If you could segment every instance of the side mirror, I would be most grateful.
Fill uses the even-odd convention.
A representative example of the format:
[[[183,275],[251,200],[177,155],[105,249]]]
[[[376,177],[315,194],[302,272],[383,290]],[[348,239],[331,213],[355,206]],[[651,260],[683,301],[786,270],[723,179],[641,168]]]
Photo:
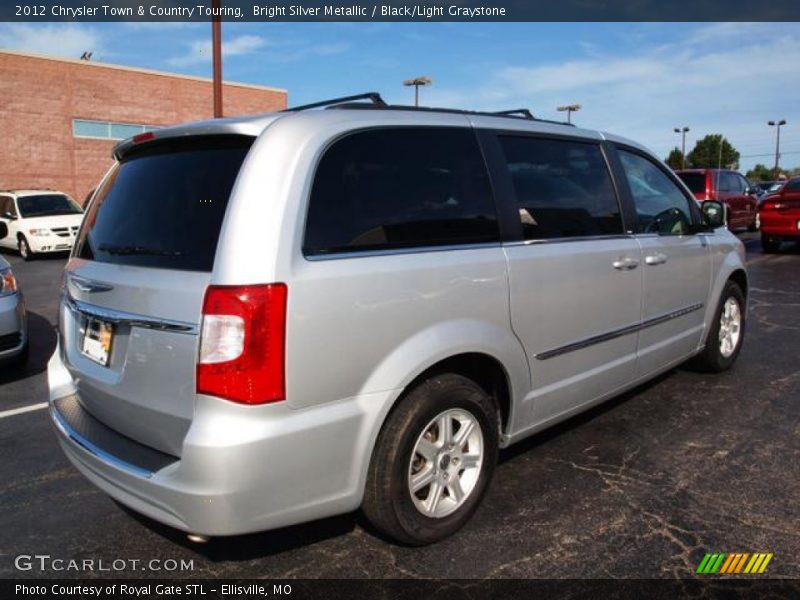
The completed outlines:
[[[702,203],[702,211],[705,223],[705,224],[714,229],[724,227],[727,221],[726,208],[724,204],[716,201],[706,201]]]
[[[4,239],[8,234],[8,228],[5,222],[0,222],[0,239]]]

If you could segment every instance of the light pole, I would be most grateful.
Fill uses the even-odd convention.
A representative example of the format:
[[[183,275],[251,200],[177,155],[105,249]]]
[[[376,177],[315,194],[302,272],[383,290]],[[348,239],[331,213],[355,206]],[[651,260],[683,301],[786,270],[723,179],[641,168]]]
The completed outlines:
[[[432,78],[425,76],[414,78],[403,81],[403,85],[407,87],[413,86],[415,89],[415,101],[414,106],[417,107],[419,106],[419,87],[423,86],[427,86],[432,84]]]
[[[768,126],[776,126],[776,138],[775,161],[775,165],[774,169],[775,173],[775,179],[779,178],[780,174],[779,168],[780,150],[780,127],[788,122],[784,119],[782,119],[778,121],[768,121]]]
[[[687,126],[680,128],[674,128],[674,132],[680,133],[682,138],[681,149],[682,160],[681,165],[681,169],[685,169],[685,147],[686,133],[690,131],[690,128]]]
[[[213,102],[214,118],[220,118],[223,116],[222,97],[222,65],[221,42],[221,20],[219,14],[220,0],[212,0],[212,8],[214,9],[216,16],[212,16],[212,45],[213,67]]]
[[[568,118],[567,123],[571,124],[571,116],[572,112],[577,112],[583,107],[579,104],[572,104],[570,105],[557,106],[557,111],[562,112],[567,112]]]

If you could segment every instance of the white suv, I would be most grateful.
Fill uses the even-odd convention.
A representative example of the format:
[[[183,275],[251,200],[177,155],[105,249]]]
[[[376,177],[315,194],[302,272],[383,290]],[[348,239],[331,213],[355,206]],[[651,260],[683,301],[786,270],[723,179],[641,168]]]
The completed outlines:
[[[18,250],[25,260],[31,260],[35,254],[51,252],[71,251],[83,217],[83,210],[74,200],[64,193],[50,190],[18,190],[0,192],[0,221],[8,225],[8,235],[0,241],[0,246]]]

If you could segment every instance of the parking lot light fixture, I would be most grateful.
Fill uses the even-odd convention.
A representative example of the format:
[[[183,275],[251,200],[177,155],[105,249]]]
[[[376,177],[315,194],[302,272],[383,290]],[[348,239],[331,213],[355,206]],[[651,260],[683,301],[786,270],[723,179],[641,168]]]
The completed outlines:
[[[776,180],[780,175],[779,165],[780,155],[780,128],[788,122],[784,119],[777,121],[768,121],[768,126],[776,126],[776,138],[775,161],[775,165],[774,170]]]
[[[567,112],[567,123],[571,124],[571,116],[572,112],[577,112],[583,107],[579,104],[571,104],[569,105],[557,106],[557,111],[562,112]]]
[[[681,147],[681,168],[682,170],[686,168],[685,159],[685,149],[686,133],[690,131],[690,128],[687,126],[678,128],[674,128],[674,133],[680,133],[682,138]]]
[[[414,106],[417,107],[419,106],[419,87],[423,86],[427,86],[432,84],[432,79],[427,76],[422,76],[416,78],[408,79],[403,81],[403,85],[407,87],[413,86],[415,89],[415,99]]]

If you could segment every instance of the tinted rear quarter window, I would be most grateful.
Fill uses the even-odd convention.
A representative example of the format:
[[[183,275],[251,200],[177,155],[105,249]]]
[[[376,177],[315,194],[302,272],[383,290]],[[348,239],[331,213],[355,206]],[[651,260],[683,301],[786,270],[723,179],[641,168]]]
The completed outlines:
[[[706,174],[703,172],[683,172],[678,174],[679,178],[686,184],[690,191],[694,193],[706,193]]]
[[[609,172],[599,146],[593,143],[517,136],[500,136],[500,142],[505,156],[508,172],[514,187],[524,239],[543,239],[611,235],[623,233],[621,213]]]
[[[253,139],[242,136],[209,136],[205,138],[189,138],[173,143],[151,143],[122,160],[113,170],[92,201],[76,246],[75,256],[101,262],[180,270],[211,271],[222,222],[233,185]]]
[[[307,256],[364,251],[489,242],[500,240],[498,226],[487,171],[474,134],[470,129],[409,127],[370,130],[353,133],[335,142],[323,155],[316,172],[308,209],[303,250]]]

